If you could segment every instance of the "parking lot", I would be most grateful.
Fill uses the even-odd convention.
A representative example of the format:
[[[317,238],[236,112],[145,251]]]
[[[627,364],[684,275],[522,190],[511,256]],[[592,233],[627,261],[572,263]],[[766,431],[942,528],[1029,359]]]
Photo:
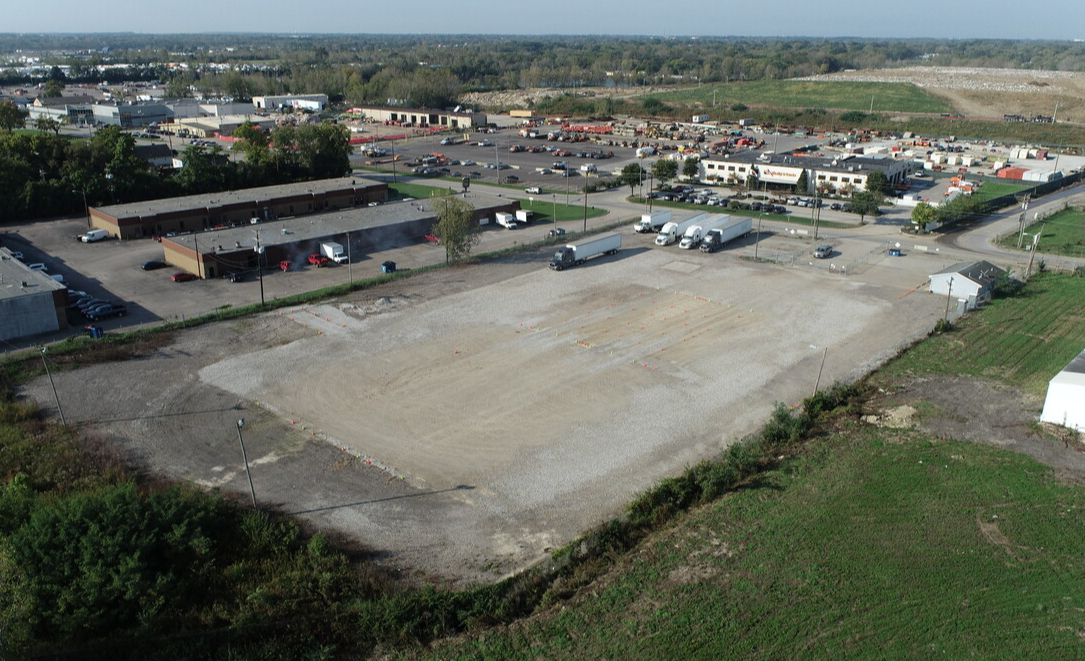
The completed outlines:
[[[235,420],[243,415],[257,495],[265,506],[286,510],[380,552],[381,562],[456,581],[490,579],[520,569],[618,510],[632,495],[755,429],[777,400],[791,405],[810,393],[824,356],[822,383],[855,376],[930,329],[943,310],[943,299],[912,291],[937,260],[920,254],[874,265],[849,278],[828,270],[828,259],[771,264],[740,260],[756,248],[751,237],[715,255],[653,246],[651,235],[626,234],[622,251],[561,273],[546,269],[546,252],[515,255],[486,265],[434,271],[337,300],[194,329],[142,360],[91,367],[54,376],[69,419],[116,440],[122,448],[166,474],[230,490],[246,489],[236,450]],[[131,269],[140,257],[115,243],[82,248],[106,248],[102,259]],[[773,235],[759,249],[786,248],[809,255],[807,242]],[[50,402],[47,382],[35,381],[27,392],[42,402]],[[864,240],[840,236],[834,243],[853,253]],[[189,284],[228,288],[226,282]]]

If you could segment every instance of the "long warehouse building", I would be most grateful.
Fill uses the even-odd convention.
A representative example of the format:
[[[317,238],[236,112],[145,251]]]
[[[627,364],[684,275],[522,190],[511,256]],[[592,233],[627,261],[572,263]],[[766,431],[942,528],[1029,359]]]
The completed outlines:
[[[162,239],[164,261],[202,278],[213,278],[254,269],[259,265],[272,268],[286,260],[293,268],[305,265],[308,255],[320,252],[321,243],[336,242],[344,246],[352,263],[356,263],[363,255],[380,250],[422,241],[432,231],[437,219],[429,200],[407,200],[383,205],[332,212],[230,228],[189,233]],[[466,199],[475,209],[474,218],[481,226],[491,225],[497,212],[515,213],[520,207],[519,202],[502,196],[471,191]]]
[[[304,215],[335,209],[358,207],[388,201],[388,186],[384,182],[358,177],[346,177],[247,189],[89,208],[89,222],[92,227],[105,230],[114,237],[126,240],[249,224],[254,218],[263,221]]]

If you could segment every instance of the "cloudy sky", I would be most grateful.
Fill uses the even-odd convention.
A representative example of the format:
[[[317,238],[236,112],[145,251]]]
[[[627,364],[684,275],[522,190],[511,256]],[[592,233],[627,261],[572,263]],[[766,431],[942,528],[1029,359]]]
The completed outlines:
[[[778,0],[771,2],[733,0],[681,3],[640,0],[551,1],[530,3],[495,0],[410,0],[398,3],[336,0],[264,0],[257,2],[190,0],[179,3],[157,4],[127,0],[51,0],[43,5],[15,1],[3,11],[0,32],[129,32],[152,33],[228,32],[310,33],[563,34],[864,37],[996,38],[1003,39],[1085,39],[1085,3],[1080,0],[1049,0],[1035,5],[1019,0],[975,0],[968,2],[921,0],[889,3],[876,0]]]

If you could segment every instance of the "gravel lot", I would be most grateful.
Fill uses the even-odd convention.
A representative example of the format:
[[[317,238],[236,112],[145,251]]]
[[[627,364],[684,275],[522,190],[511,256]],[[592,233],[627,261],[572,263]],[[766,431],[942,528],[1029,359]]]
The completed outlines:
[[[545,268],[545,254],[517,255],[497,263],[431,272],[339,301],[193,329],[151,358],[55,375],[67,418],[112,438],[155,471],[248,495],[234,425],[241,416],[260,504],[299,514],[315,526],[339,532],[373,551],[375,560],[435,580],[464,583],[501,577],[537,561],[593,524],[613,515],[636,493],[757,428],[777,400],[793,405],[811,391],[826,347],[824,383],[857,376],[933,326],[943,301],[921,293],[907,294],[934,262],[922,256],[872,266],[864,274],[846,278],[804,265],[790,267],[741,261],[728,252],[711,255],[650,246],[651,236],[628,235],[622,252],[558,274]],[[52,395],[41,379],[29,385],[26,393],[48,406]]]

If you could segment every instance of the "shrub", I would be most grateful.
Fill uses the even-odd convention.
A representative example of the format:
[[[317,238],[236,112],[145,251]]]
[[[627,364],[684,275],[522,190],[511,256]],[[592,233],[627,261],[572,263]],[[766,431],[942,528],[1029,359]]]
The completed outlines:
[[[805,414],[794,414],[782,403],[777,403],[768,423],[764,427],[761,432],[765,450],[771,452],[777,451],[798,441],[806,430],[808,425],[808,420]]]
[[[853,385],[837,382],[827,389],[819,391],[804,401],[804,411],[812,420],[824,413],[830,412],[848,404],[850,400],[858,394],[858,389]]]

